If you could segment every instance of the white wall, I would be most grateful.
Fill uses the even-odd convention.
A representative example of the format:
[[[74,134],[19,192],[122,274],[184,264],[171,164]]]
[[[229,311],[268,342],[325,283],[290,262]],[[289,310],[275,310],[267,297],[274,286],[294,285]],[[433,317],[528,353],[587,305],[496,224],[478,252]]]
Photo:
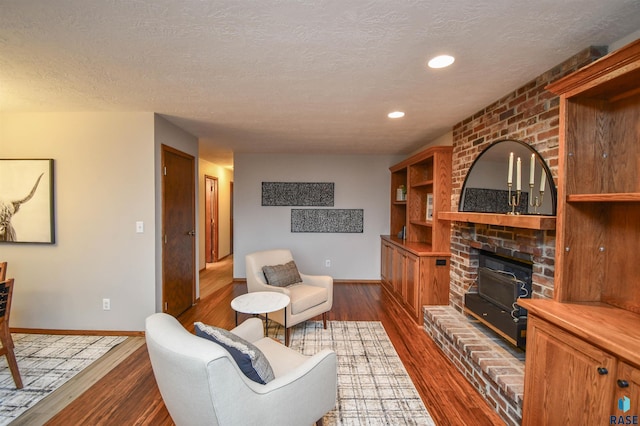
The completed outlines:
[[[409,155],[407,157],[417,154],[422,151],[428,148],[435,146],[453,146],[453,131],[449,129],[449,131],[430,141],[426,143],[418,149],[413,152]]]
[[[205,175],[218,178],[218,184],[218,258],[220,259],[231,254],[231,193],[230,188],[233,181],[233,171],[200,158],[199,163],[199,178],[198,180],[200,187],[198,194],[200,219],[198,224],[199,230],[199,269],[204,269],[206,266],[205,251],[205,187],[204,183],[205,179]]]
[[[380,280],[380,235],[389,233],[389,222],[390,166],[400,161],[403,157],[393,156],[304,155],[270,154],[246,154],[236,153],[234,157],[234,278],[246,278],[244,255],[254,251],[275,248],[290,248],[301,272],[312,274],[330,274],[336,279],[361,280]],[[335,182],[335,203],[333,208],[354,209],[364,209],[364,233],[291,233],[290,216],[291,207],[261,207],[261,185],[262,181],[279,182]],[[325,259],[331,259],[331,268],[325,268]]]
[[[154,117],[152,113],[44,113],[0,114],[0,151],[2,158],[53,158],[55,170],[54,184],[55,200],[56,243],[52,245],[18,244],[0,244],[0,259],[8,261],[8,276],[16,279],[11,321],[11,327],[80,330],[143,330],[145,317],[155,311],[155,239],[153,230],[156,226],[154,180]],[[111,298],[111,311],[102,311],[102,298]],[[145,233],[136,234],[135,221],[144,221]]]

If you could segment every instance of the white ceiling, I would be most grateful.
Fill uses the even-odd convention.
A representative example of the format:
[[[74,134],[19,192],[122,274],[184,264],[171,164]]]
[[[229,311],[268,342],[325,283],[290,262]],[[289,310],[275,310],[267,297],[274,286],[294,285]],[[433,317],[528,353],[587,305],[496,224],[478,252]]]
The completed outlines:
[[[0,0],[0,111],[155,111],[201,139],[201,156],[225,165],[231,160],[231,152],[273,152],[359,154],[406,154],[448,131],[456,123],[590,45],[608,45],[640,29],[640,0],[219,0]],[[457,60],[449,69],[431,70],[424,66],[429,57],[443,53],[453,54]],[[396,108],[406,112],[406,118],[393,121],[385,115]]]

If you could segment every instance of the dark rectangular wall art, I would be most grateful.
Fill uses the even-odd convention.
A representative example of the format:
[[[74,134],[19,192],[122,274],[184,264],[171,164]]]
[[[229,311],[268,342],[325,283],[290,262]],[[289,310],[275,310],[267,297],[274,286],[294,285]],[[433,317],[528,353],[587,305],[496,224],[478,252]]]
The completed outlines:
[[[512,211],[509,206],[509,192],[505,190],[478,188],[466,188],[464,196],[464,204],[461,211],[470,212],[504,213]],[[516,208],[515,211],[522,214],[526,214],[528,207],[528,192],[521,192],[520,203]]]
[[[291,209],[291,232],[296,233],[363,233],[363,209]]]
[[[40,243],[51,244],[55,242],[54,210],[53,159],[0,159],[0,243]]]
[[[334,183],[327,183],[323,182],[315,183],[285,182],[262,182],[262,206],[313,206],[330,207],[334,205]]]

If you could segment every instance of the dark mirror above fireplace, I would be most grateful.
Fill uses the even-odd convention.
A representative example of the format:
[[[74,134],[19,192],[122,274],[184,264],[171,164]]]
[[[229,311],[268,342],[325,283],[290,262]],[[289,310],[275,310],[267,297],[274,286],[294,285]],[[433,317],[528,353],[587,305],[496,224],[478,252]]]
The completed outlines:
[[[556,190],[552,176],[547,165],[539,153],[526,143],[515,140],[502,140],[493,143],[478,156],[467,173],[463,186],[458,211],[463,212],[506,213],[513,209],[509,206],[508,184],[509,176],[512,182],[512,195],[517,190],[518,168],[520,169],[521,193],[520,202],[515,211],[522,214],[556,215]],[[532,173],[530,168],[534,165]],[[540,192],[543,188],[542,197]]]

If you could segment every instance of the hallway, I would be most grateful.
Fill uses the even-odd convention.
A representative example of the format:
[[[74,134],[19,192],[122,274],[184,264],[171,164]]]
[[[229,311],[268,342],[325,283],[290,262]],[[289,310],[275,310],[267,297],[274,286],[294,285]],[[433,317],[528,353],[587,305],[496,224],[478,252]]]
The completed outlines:
[[[232,283],[233,279],[233,255],[230,255],[214,263],[207,263],[206,268],[199,273],[200,283],[200,301],[224,286]]]

